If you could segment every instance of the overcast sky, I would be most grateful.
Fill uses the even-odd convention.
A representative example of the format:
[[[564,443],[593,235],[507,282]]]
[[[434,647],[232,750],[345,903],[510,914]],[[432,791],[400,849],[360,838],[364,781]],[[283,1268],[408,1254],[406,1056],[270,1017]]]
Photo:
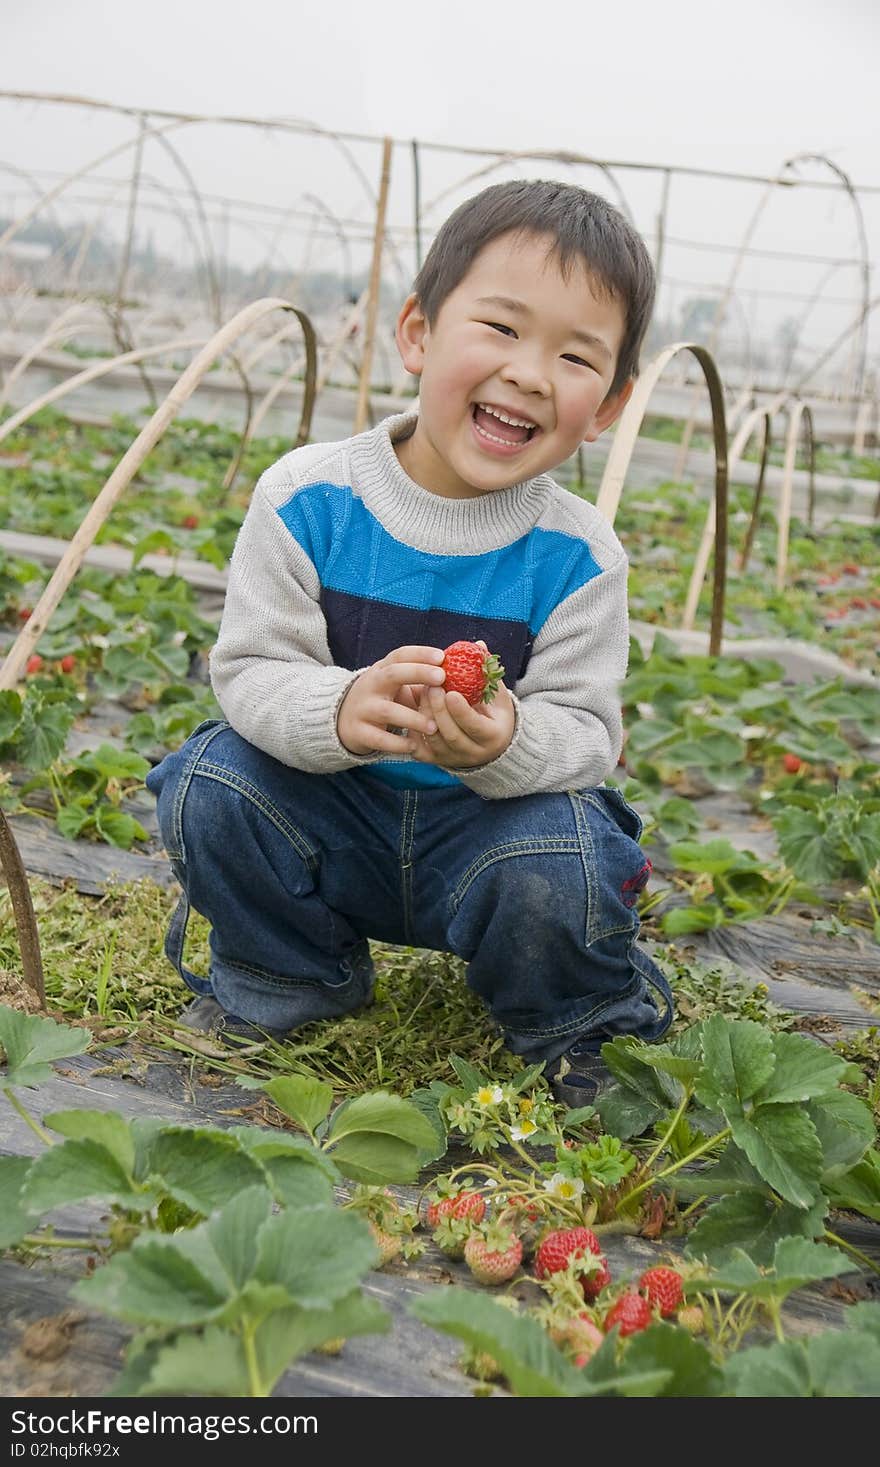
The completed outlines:
[[[512,0],[480,6],[469,0],[401,4],[388,0],[210,0],[40,0],[4,0],[0,89],[68,93],[144,108],[306,119],[325,128],[506,150],[569,149],[603,159],[775,174],[784,159],[806,152],[827,154],[859,184],[880,187],[880,108],[877,104],[880,8],[873,0],[800,0],[741,0],[728,10],[693,0],[602,0]],[[368,193],[336,148],[231,128],[172,134],[204,191],[293,207],[309,192],[346,217],[369,217]],[[675,179],[669,201],[668,234],[692,245],[667,247],[668,305],[683,299],[690,284],[725,282],[733,256],[693,248],[693,244],[736,245],[760,199],[760,187]],[[72,168],[132,133],[130,122],[75,109],[0,102],[0,163],[36,171]],[[830,277],[805,332],[817,346],[853,316],[861,291],[857,267],[779,263],[768,256],[750,261],[740,312],[757,329],[803,310],[825,273]],[[752,241],[759,248],[855,260],[859,247],[851,205],[844,195],[805,189],[775,195]],[[621,171],[616,177],[644,234],[654,232],[663,175]],[[464,178],[482,160],[428,153],[424,159],[423,198],[427,203]],[[397,149],[391,219],[404,225],[411,219],[411,178],[407,154]],[[880,256],[880,192],[862,197],[872,259]],[[374,188],[380,166],[377,147],[355,146],[352,154]],[[482,185],[478,182],[454,189],[430,217],[435,226],[457,201]],[[615,198],[597,170],[568,175]],[[0,212],[5,212],[12,175],[0,173]],[[801,167],[800,176],[829,178],[827,169]],[[526,176],[560,171],[531,163]]]

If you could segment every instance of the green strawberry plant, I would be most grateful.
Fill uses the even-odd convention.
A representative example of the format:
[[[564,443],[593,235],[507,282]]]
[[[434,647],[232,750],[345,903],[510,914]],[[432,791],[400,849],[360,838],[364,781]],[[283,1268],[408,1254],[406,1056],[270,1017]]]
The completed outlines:
[[[334,1188],[346,1178],[374,1184],[414,1179],[424,1161],[438,1156],[438,1131],[410,1102],[381,1092],[356,1097],[333,1110],[330,1086],[300,1077],[276,1079],[261,1086],[307,1136],[253,1126],[186,1126],[150,1117],[127,1120],[113,1111],[73,1110],[54,1112],[37,1121],[25,1108],[15,1090],[39,1085],[51,1075],[50,1062],[83,1052],[90,1040],[88,1032],[0,1005],[0,1045],[8,1064],[0,1088],[44,1147],[36,1157],[0,1156],[0,1247],[82,1246],[106,1261],[74,1286],[75,1298],[139,1328],[113,1394],[267,1395],[292,1360],[330,1339],[389,1328],[389,1316],[360,1293],[360,1280],[381,1259],[377,1241],[361,1210],[362,1190],[349,1209],[334,1204]],[[104,1205],[105,1236],[77,1243],[57,1238],[51,1225],[39,1231],[41,1217],[56,1208],[85,1200]]]

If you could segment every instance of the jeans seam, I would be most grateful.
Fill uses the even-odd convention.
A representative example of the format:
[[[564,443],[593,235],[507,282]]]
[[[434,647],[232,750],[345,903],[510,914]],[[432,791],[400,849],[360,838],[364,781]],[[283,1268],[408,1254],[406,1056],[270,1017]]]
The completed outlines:
[[[292,978],[281,975],[274,975],[263,969],[225,957],[221,959],[223,969],[231,969],[245,973],[270,986],[287,989],[307,987],[323,993],[328,987],[332,988],[337,986],[343,988],[348,985],[327,985],[315,980]]]
[[[636,907],[631,908],[631,920],[615,927],[599,928],[599,905],[596,879],[597,867],[592,832],[581,807],[587,803],[607,817],[608,811],[601,801],[589,792],[570,792],[569,797],[572,804],[577,829],[582,841],[582,856],[587,884],[588,907],[585,928],[585,945],[589,948],[600,942],[619,935],[631,935],[634,941],[640,926]],[[621,829],[620,833],[640,850],[639,843]]]
[[[543,840],[524,839],[494,847],[485,852],[467,869],[450,897],[450,906],[453,913],[457,912],[462,900],[475,879],[488,867],[508,858],[540,854],[577,854],[579,847],[578,841],[571,837],[549,837]]]
[[[301,834],[256,786],[231,772],[224,766],[202,762],[194,772],[198,774],[235,790],[249,800],[291,844],[305,864],[313,877],[317,874],[319,864],[317,854]]]
[[[418,790],[405,790],[403,803],[399,852],[404,933],[408,943],[412,943],[413,889],[414,872],[412,856],[414,843],[416,817],[418,809]]]
[[[184,801],[201,755],[213,738],[230,726],[225,720],[217,722],[215,726],[206,728],[195,744],[186,762],[174,793],[171,815],[171,833],[176,844],[174,851],[166,847],[169,860],[177,860],[185,865],[186,859],[186,851],[183,833],[182,818]]]
[[[506,1032],[532,1037],[559,1037],[569,1033],[579,1033],[602,1016],[609,1009],[637,994],[641,985],[641,975],[637,975],[625,988],[605,998],[588,1013],[564,1024],[546,1028],[526,1028],[506,1026]]]

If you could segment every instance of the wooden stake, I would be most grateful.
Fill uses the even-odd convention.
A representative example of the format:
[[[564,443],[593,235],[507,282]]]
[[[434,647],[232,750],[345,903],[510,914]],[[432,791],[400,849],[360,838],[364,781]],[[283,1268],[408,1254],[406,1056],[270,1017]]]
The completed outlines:
[[[364,343],[354,427],[354,434],[363,431],[367,423],[373,351],[381,285],[381,265],[391,164],[392,138],[386,137],[383,142],[382,170],[376,220],[371,271],[368,293]]]

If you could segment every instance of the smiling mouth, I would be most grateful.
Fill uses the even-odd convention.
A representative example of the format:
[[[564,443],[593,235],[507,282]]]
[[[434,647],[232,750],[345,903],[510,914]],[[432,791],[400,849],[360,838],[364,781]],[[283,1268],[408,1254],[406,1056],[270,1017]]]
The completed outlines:
[[[535,423],[528,419],[508,413],[504,410],[484,403],[474,403],[472,410],[472,416],[475,428],[481,436],[498,445],[509,448],[523,447],[540,429]]]

